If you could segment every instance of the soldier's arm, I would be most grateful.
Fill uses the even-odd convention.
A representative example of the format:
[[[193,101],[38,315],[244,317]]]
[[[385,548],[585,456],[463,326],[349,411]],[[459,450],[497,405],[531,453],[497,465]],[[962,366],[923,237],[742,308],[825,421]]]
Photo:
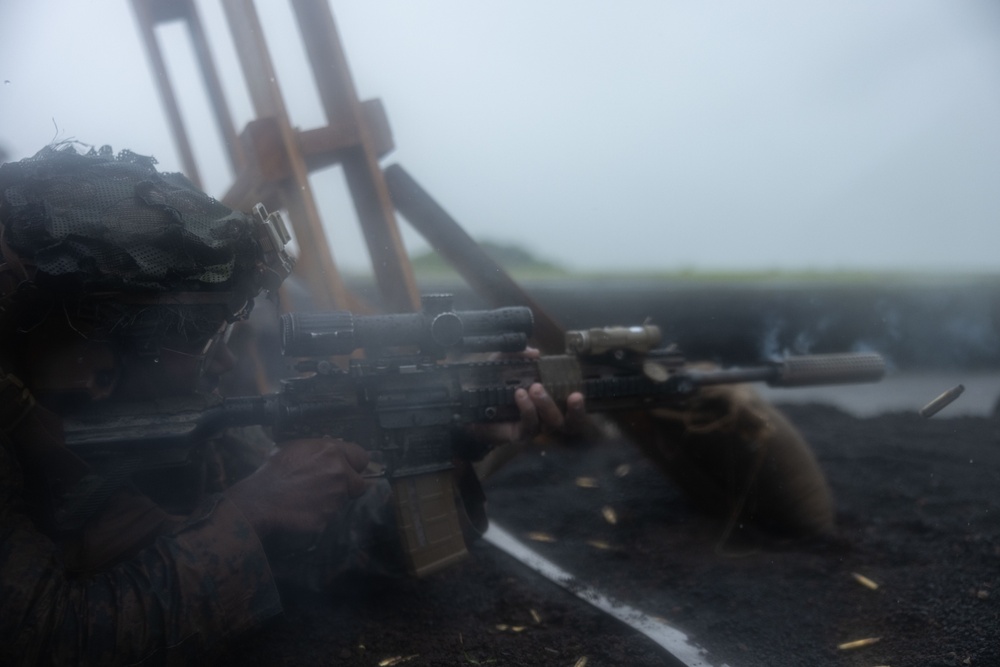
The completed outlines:
[[[281,612],[278,594],[262,547],[253,527],[234,502],[222,496],[211,496],[187,520],[134,557],[99,573],[79,578],[66,570],[56,545],[20,511],[20,473],[15,457],[6,446],[0,446],[0,584],[3,590],[0,614],[0,664],[51,664],[132,663],[169,650],[181,657],[198,655]]]

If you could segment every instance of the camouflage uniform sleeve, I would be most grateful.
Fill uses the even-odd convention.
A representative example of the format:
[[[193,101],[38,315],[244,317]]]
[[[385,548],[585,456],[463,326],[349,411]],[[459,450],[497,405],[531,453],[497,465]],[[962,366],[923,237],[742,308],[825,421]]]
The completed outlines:
[[[20,511],[22,474],[9,448],[0,445],[0,638],[0,664],[76,664],[187,663],[282,611],[278,595],[266,556],[254,530],[235,505],[220,495],[210,496],[185,522],[133,558],[92,576],[74,578],[65,568],[56,545]]]

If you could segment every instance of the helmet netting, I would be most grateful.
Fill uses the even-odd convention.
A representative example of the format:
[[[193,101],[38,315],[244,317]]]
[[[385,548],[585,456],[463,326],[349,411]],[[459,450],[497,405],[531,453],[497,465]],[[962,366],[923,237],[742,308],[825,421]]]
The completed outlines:
[[[5,242],[21,257],[36,266],[41,281],[47,277],[83,291],[240,291],[249,299],[259,291],[257,266],[258,252],[250,219],[201,192],[184,175],[156,172],[154,159],[126,151],[113,156],[109,147],[79,155],[71,146],[45,148],[32,158],[0,166],[0,217],[3,221]]]
[[[11,313],[18,313],[16,327],[24,335],[50,317],[65,317],[87,335],[128,340],[143,347],[167,339],[198,340],[215,332],[220,322],[246,316],[262,286],[261,253],[252,219],[206,195],[181,174],[156,172],[154,159],[124,150],[115,156],[109,146],[82,154],[69,145],[47,147],[29,159],[0,165],[0,214],[5,252],[13,251],[18,260],[33,267],[32,283],[25,283],[5,296]],[[196,301],[189,298],[192,292],[203,294]],[[172,292],[186,295],[173,300]],[[13,308],[21,300],[28,306]]]

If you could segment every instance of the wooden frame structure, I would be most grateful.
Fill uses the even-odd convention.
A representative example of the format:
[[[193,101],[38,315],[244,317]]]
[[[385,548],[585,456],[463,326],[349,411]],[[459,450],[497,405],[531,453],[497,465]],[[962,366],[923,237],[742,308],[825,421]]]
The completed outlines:
[[[228,151],[229,162],[237,178],[222,200],[234,208],[247,211],[258,200],[270,209],[285,208],[300,248],[296,272],[310,294],[313,309],[343,308],[363,312],[370,309],[347,290],[335,266],[308,178],[310,172],[340,163],[361,224],[384,308],[394,311],[417,310],[421,302],[412,268],[401,239],[395,213],[397,208],[434,248],[463,276],[472,288],[492,306],[522,305],[531,307],[535,315],[534,343],[546,352],[562,352],[564,331],[398,164],[382,170],[377,161],[394,148],[387,117],[379,100],[359,101],[327,0],[290,0],[328,125],[303,131],[291,125],[253,0],[221,0],[256,118],[237,134],[194,0],[131,0],[168,120],[187,176],[200,185],[199,172],[155,31],[158,25],[181,20],[188,29],[218,130]]]
[[[419,295],[378,159],[393,148],[391,133],[380,100],[359,101],[330,9],[326,1],[290,0],[328,124],[324,127],[302,130],[292,127],[253,0],[221,0],[255,116],[240,133],[236,131],[206,35],[193,0],[131,0],[159,92],[186,175],[200,186],[200,174],[155,30],[159,24],[182,21],[189,32],[216,123],[236,177],[222,201],[244,211],[260,200],[270,209],[285,208],[299,246],[297,269],[317,309],[345,308],[364,309],[348,291],[332,257],[319,210],[309,182],[309,172],[340,163],[366,240],[382,302],[388,310],[405,311],[419,308]]]

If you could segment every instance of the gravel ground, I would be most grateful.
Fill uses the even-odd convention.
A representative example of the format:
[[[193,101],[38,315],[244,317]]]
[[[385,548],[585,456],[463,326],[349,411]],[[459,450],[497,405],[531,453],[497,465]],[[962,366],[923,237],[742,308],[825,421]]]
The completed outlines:
[[[546,557],[601,591],[674,624],[705,650],[707,663],[735,667],[774,665],[915,666],[1000,665],[1000,446],[997,422],[991,417],[921,418],[909,411],[859,418],[827,405],[783,405],[784,411],[813,445],[837,498],[838,534],[829,540],[807,542],[778,539],[741,525],[723,541],[722,527],[700,515],[628,442],[606,442],[581,450],[554,449],[526,454],[492,478],[486,488],[492,519]],[[353,665],[663,665],[670,660],[659,646],[526,569],[488,544],[478,543],[465,563],[425,580],[402,582],[362,579],[347,582],[332,596],[285,592],[286,613],[228,657],[228,665],[336,664]],[[878,638],[874,643],[855,649],[837,648],[846,642]],[[581,488],[575,481],[582,476],[597,480],[597,488]],[[601,513],[610,506],[618,520],[611,525]],[[857,573],[878,584],[875,590],[858,582]],[[554,541],[531,540],[535,533],[550,535]]]

